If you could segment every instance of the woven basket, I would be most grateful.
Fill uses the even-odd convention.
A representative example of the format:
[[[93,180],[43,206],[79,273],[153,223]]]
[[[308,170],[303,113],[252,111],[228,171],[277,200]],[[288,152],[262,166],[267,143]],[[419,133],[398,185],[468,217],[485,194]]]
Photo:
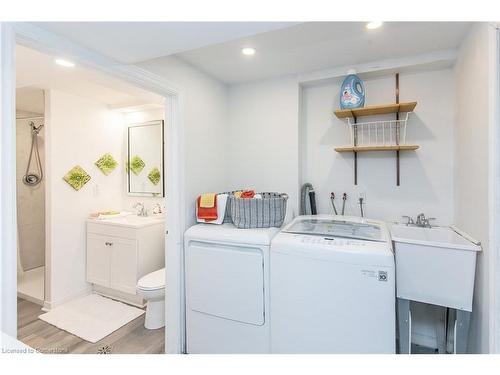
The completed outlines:
[[[228,194],[228,197],[224,217],[223,223],[232,223],[231,212],[230,197],[231,197],[238,191],[244,191],[244,189],[241,189],[232,191],[228,192],[224,192],[220,194]]]
[[[233,195],[229,195],[226,210],[229,209],[231,219],[234,225],[238,228],[248,229],[253,228],[258,228],[281,227],[285,218],[288,195],[274,192],[266,192],[264,193],[258,193],[263,197],[258,199],[237,198]]]

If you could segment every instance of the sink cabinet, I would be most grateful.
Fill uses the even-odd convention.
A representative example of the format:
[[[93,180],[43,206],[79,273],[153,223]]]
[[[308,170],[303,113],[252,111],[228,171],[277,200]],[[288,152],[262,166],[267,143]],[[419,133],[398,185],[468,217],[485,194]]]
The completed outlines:
[[[152,222],[142,226],[126,226],[107,221],[87,220],[87,255],[86,276],[87,282],[91,283],[97,293],[138,305],[143,305],[143,301],[136,293],[137,281],[145,275],[164,267],[164,239],[165,233],[163,221]]]

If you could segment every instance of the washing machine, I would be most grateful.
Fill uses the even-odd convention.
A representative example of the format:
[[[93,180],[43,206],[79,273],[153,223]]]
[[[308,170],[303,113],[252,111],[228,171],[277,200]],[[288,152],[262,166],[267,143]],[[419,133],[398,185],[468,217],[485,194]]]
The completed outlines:
[[[279,228],[249,229],[239,229],[230,224],[215,225],[211,224],[199,224],[188,229],[185,234],[185,279],[186,301],[186,336],[188,353],[270,353],[269,319],[269,255],[271,240],[278,232]]]
[[[383,222],[353,217],[322,215],[310,216],[299,216],[274,237],[271,248],[271,353],[395,353],[395,272],[394,257],[389,231]]]

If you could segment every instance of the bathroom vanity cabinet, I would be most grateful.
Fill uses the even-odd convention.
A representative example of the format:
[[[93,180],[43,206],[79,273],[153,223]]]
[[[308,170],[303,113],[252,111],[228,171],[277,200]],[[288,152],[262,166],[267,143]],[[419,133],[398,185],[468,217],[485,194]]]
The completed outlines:
[[[153,218],[140,218],[134,216],[127,219],[127,217],[105,220],[98,220],[88,219],[87,224],[87,250],[86,281],[93,284],[94,292],[140,306],[144,304],[142,298],[136,294],[137,281],[144,275],[165,267],[165,249],[164,245],[165,227],[164,220]]]

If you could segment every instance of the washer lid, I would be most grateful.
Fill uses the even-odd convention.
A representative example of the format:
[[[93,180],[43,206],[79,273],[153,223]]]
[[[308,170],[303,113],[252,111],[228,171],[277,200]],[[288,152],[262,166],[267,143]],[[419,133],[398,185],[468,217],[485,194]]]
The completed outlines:
[[[186,231],[185,236],[186,240],[202,240],[214,242],[223,242],[237,244],[245,244],[266,246],[270,246],[271,241],[275,235],[279,232],[280,228],[266,228],[244,229],[238,229],[233,224],[227,223],[222,225],[210,224],[200,224],[192,226]]]
[[[360,240],[377,241],[382,242],[386,241],[385,237],[380,225],[375,222],[367,220],[354,220],[350,218],[339,216],[333,216],[327,217],[326,216],[305,216],[296,218],[292,223],[283,230],[283,232],[297,234],[347,238]]]
[[[139,289],[146,290],[151,290],[160,289],[165,287],[165,278],[166,280],[165,268],[155,271],[144,276],[140,278],[137,285]]]

